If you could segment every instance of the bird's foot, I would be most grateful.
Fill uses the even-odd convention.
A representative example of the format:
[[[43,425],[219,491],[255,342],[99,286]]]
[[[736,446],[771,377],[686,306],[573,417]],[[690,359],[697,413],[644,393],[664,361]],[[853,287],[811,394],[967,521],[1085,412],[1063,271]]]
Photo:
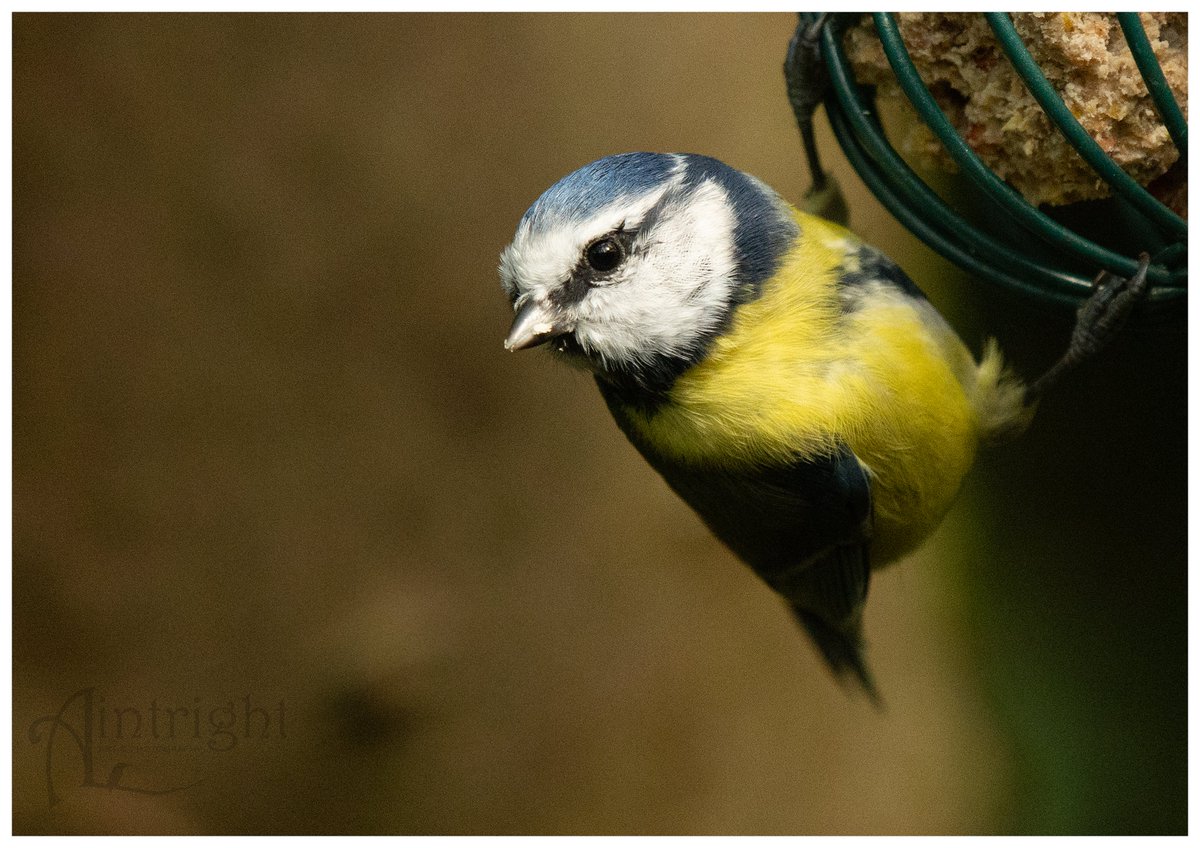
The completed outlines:
[[[1078,309],[1075,325],[1067,351],[1043,376],[1030,385],[1026,393],[1027,402],[1034,402],[1068,372],[1097,354],[1111,342],[1125,324],[1132,311],[1145,295],[1148,288],[1147,274],[1150,262],[1148,254],[1141,253],[1138,268],[1132,277],[1124,278],[1102,270],[1092,282],[1092,293]]]

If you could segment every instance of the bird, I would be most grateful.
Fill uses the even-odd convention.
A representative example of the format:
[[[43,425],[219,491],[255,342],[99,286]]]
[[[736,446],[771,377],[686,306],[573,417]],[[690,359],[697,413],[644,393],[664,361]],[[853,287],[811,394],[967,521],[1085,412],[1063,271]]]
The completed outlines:
[[[898,264],[839,224],[802,211],[755,177],[702,154],[635,152],[607,156],[575,170],[544,191],[522,216],[499,262],[499,281],[516,315],[503,345],[511,352],[546,345],[557,358],[591,373],[614,420],[636,450],[723,543],[784,600],[838,681],[880,701],[863,640],[863,615],[871,573],[916,549],[946,515],[981,445],[1012,439],[1028,426],[1040,395],[1007,368],[995,341],[988,339],[978,359]]]

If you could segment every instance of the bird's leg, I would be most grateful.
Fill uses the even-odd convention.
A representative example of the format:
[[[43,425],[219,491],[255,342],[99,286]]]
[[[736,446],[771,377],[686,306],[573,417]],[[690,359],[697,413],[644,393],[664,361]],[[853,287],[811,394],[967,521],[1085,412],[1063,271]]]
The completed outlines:
[[[1067,350],[1057,362],[1026,389],[1025,399],[1027,404],[1034,403],[1066,374],[1082,363],[1093,357],[1112,340],[1123,326],[1133,308],[1144,296],[1148,286],[1147,275],[1149,264],[1149,255],[1143,252],[1139,257],[1139,266],[1134,275],[1127,279],[1102,270],[1092,283],[1092,294],[1078,309],[1074,330]]]
[[[825,12],[811,25],[801,19],[789,44],[784,66],[788,94],[803,141],[813,183],[811,191],[824,190],[827,177],[821,166],[813,132],[813,116],[818,106],[823,102],[828,86],[828,78],[822,58],[819,38],[829,13]]]
[[[831,177],[826,173],[821,164],[813,126],[813,117],[817,108],[824,100],[829,87],[829,81],[821,50],[820,38],[830,13],[825,12],[811,23],[800,20],[790,42],[784,64],[784,72],[789,100],[792,106],[801,136],[812,182],[803,202],[807,210],[842,223],[846,222],[848,216],[840,192]]]

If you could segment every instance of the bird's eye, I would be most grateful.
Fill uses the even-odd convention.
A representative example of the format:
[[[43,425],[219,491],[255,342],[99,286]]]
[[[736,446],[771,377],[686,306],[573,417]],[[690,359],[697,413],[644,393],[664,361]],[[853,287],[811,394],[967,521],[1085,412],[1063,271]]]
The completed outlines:
[[[605,237],[594,242],[587,247],[585,254],[588,265],[594,270],[602,273],[611,271],[621,264],[624,258],[624,250],[622,246],[615,238]]]

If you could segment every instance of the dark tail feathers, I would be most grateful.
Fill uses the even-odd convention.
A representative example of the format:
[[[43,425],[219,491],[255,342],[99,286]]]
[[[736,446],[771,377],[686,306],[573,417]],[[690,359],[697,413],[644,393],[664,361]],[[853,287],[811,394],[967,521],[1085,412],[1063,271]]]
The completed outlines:
[[[842,682],[852,679],[865,693],[876,707],[883,707],[881,698],[865,661],[860,619],[856,619],[854,623],[841,627],[833,625],[816,615],[797,606],[792,606],[793,611],[797,619],[803,626],[819,650],[829,667]]]

